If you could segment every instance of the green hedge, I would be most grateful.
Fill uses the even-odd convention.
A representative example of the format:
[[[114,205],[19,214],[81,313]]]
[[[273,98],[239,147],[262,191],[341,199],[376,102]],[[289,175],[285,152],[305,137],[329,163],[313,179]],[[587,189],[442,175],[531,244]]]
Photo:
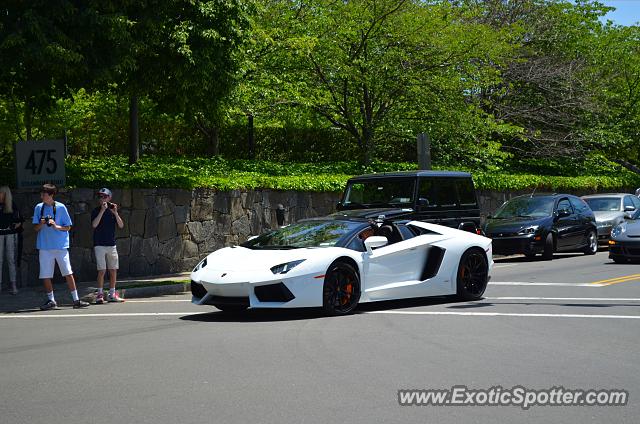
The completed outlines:
[[[68,187],[95,187],[106,186],[120,188],[192,188],[205,187],[221,190],[262,188],[284,190],[319,191],[340,192],[350,176],[366,173],[416,169],[415,164],[378,162],[364,168],[356,162],[314,163],[283,163],[264,161],[238,160],[227,160],[220,158],[144,157],[136,165],[129,165],[125,156],[111,156],[102,158],[91,158],[69,157],[66,163]],[[538,175],[513,169],[497,171],[472,171],[476,188],[488,190],[518,190],[531,189],[560,191],[565,190],[612,190],[624,187],[640,187],[640,176],[613,164],[601,165],[597,169],[598,175],[558,176]],[[5,164],[4,175],[12,175],[12,171]]]

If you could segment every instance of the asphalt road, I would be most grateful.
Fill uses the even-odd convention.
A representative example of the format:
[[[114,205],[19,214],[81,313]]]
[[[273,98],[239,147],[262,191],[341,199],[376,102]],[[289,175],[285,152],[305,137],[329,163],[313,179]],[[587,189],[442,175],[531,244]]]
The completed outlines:
[[[595,422],[636,423],[640,414],[640,265],[612,265],[602,251],[595,256],[559,255],[551,262],[529,262],[517,257],[497,260],[493,278],[483,301],[458,303],[445,299],[419,300],[363,305],[354,316],[325,318],[312,311],[253,311],[241,318],[226,316],[212,308],[192,306],[185,295],[90,307],[86,310],[64,309],[42,313],[0,314],[0,423],[245,423],[254,422],[283,423],[372,422],[398,423]],[[399,406],[398,389],[447,389],[458,384],[477,389],[520,386],[538,390],[561,386],[568,389],[624,389],[630,393],[627,406],[534,406],[526,410],[516,406]]]

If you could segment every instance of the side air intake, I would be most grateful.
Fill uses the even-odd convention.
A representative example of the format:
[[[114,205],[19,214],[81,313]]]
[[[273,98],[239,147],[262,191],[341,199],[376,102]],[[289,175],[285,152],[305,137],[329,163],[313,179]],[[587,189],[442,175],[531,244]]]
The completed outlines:
[[[427,260],[424,266],[421,276],[421,281],[427,280],[436,276],[440,269],[445,252],[445,249],[435,246],[431,246],[427,252]]]

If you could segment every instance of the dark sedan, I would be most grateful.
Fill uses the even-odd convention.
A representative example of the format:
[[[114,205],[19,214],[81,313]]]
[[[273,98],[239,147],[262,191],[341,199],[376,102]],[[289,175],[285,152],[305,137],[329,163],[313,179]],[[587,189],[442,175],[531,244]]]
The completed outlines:
[[[528,257],[533,257],[537,254],[542,254],[543,259],[551,260],[554,252],[580,251],[590,255],[596,253],[598,248],[597,239],[597,230],[594,214],[587,204],[580,198],[566,194],[535,194],[516,197],[504,203],[493,216],[489,216],[484,228],[485,235],[493,239],[493,254],[512,254],[521,253]]]

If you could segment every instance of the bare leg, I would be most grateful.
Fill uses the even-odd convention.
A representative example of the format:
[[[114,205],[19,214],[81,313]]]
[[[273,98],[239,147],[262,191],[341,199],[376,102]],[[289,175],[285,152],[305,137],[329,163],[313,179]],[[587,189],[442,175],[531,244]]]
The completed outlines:
[[[97,280],[98,290],[101,291],[103,290],[105,273],[106,273],[106,270],[98,270]]]
[[[71,291],[71,292],[76,290],[76,286],[75,281],[73,274],[70,274],[66,276],[65,277],[69,291]]]
[[[109,287],[111,288],[109,289],[115,289],[116,285],[117,275],[117,269],[113,269],[109,270],[110,283]]]
[[[54,291],[53,290],[52,279],[48,278],[47,279],[43,279],[43,282],[45,290],[46,293],[50,293]]]

